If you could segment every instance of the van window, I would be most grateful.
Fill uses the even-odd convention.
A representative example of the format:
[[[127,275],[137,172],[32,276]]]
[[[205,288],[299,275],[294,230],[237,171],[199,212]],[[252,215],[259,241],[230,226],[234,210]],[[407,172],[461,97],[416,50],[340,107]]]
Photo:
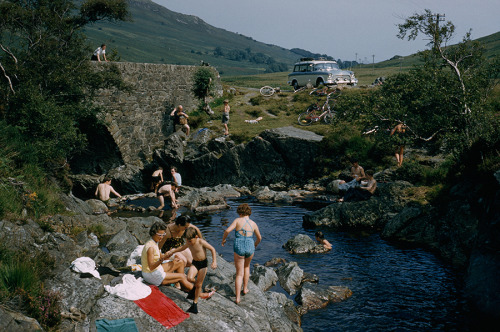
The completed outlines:
[[[334,63],[322,63],[320,64],[316,64],[315,69],[317,71],[326,71],[334,69],[339,69],[338,64]]]

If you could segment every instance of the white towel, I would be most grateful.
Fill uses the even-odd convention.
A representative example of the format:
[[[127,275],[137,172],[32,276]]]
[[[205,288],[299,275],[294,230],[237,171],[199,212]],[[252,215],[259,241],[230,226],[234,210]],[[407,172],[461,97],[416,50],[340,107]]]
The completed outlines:
[[[127,261],[127,266],[132,266],[135,264],[141,264],[141,258],[144,245],[138,245],[130,255],[128,260]]]
[[[111,294],[121,297],[125,299],[135,301],[146,297],[151,294],[151,288],[142,282],[143,279],[141,277],[137,279],[131,274],[125,274],[122,279],[122,283],[112,287],[108,285],[104,286],[105,290]]]
[[[76,259],[71,263],[70,268],[72,268],[74,272],[83,273],[88,273],[92,274],[95,278],[101,279],[99,272],[96,269],[96,263],[91,258],[87,257],[81,257]]]

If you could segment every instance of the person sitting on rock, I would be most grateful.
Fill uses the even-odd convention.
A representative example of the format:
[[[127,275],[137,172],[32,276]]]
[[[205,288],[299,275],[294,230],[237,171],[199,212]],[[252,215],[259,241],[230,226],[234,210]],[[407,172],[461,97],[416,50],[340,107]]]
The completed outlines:
[[[352,161],[351,174],[350,174],[353,179],[352,180],[348,182],[344,181],[343,180],[339,182],[339,187],[338,185],[339,190],[344,191],[346,191],[351,188],[358,187],[360,182],[357,180],[365,177],[365,173],[363,167],[360,166],[358,161],[357,159],[353,159]]]
[[[327,249],[330,250],[332,249],[332,246],[329,241],[324,238],[324,234],[320,231],[317,231],[315,234],[315,238],[318,243],[319,244],[324,246],[326,250]]]
[[[340,198],[338,201],[352,202],[361,201],[370,199],[374,193],[377,187],[377,181],[373,178],[374,172],[373,170],[367,170],[365,174],[367,175],[363,178],[360,178],[361,185],[362,186],[348,189],[343,198]]]
[[[171,169],[171,173],[172,177],[171,181],[175,184],[176,187],[175,192],[178,192],[179,189],[182,184],[182,178],[180,174],[180,173],[177,172],[177,168],[174,166],[172,166]]]
[[[178,131],[180,127],[180,129],[184,128],[186,132],[186,135],[189,136],[190,130],[190,128],[188,124],[188,120],[189,116],[183,111],[183,105],[179,105],[171,112],[170,117],[171,115],[174,119],[174,127],[175,131]]]
[[[111,179],[107,177],[105,177],[102,184],[101,182],[97,187],[95,192],[95,196],[102,201],[106,203],[110,198],[110,193],[112,193],[118,197],[122,197],[121,196],[118,192],[117,193],[111,185]]]

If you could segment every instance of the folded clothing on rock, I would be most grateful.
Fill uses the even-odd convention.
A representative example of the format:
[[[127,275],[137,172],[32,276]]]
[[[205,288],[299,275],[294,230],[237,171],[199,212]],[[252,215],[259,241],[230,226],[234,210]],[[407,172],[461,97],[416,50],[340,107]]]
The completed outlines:
[[[125,318],[123,319],[112,320],[104,319],[95,320],[97,332],[138,332],[138,331],[134,318]]]
[[[78,273],[89,273],[93,276],[99,279],[101,279],[99,272],[96,269],[96,265],[95,261],[88,257],[79,257],[72,262],[70,266],[72,270]]]
[[[114,295],[121,297],[125,299],[134,301],[148,297],[151,293],[151,288],[142,282],[142,278],[136,279],[133,275],[129,274],[125,274],[122,279],[122,283],[115,286],[114,287],[107,285],[104,286],[105,290]]]
[[[134,302],[149,315],[167,328],[170,328],[179,324],[190,316],[186,313],[175,304],[175,302],[162,293],[157,286],[150,285],[151,289],[151,293],[148,297],[135,301]]]

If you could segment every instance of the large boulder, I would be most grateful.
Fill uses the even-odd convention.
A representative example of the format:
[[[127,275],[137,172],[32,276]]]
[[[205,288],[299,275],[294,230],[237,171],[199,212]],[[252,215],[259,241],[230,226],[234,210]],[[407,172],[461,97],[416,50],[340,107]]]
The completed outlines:
[[[263,291],[266,291],[275,285],[278,280],[278,277],[276,273],[273,268],[267,267],[260,265],[256,264],[249,278],[254,282],[257,287]]]
[[[17,312],[13,312],[5,308],[0,307],[0,331],[7,332],[32,331],[41,331],[43,330],[39,323],[34,319]]]
[[[90,207],[90,208],[93,214],[101,214],[106,213],[109,211],[108,207],[103,201],[96,199],[90,199],[84,202]]]
[[[303,234],[299,234],[294,237],[293,238],[288,240],[283,246],[286,250],[293,254],[307,253],[308,252],[312,250],[316,245],[315,241],[310,238],[309,236]]]
[[[402,210],[406,205],[408,201],[405,191],[412,186],[409,182],[398,181],[393,183],[383,183],[379,184],[375,193],[369,200],[357,202],[337,202],[317,211],[303,216],[303,225],[307,227],[326,226],[338,229],[382,229],[387,221],[391,217]]]
[[[308,311],[323,308],[331,302],[339,302],[345,300],[351,296],[352,292],[349,288],[341,286],[330,286],[328,287],[307,282],[306,281],[301,288],[295,299],[300,306],[298,309],[301,314],[304,314]]]
[[[291,295],[295,294],[298,289],[300,289],[303,279],[304,271],[300,268],[296,262],[289,262],[279,267],[276,271],[281,287]]]

